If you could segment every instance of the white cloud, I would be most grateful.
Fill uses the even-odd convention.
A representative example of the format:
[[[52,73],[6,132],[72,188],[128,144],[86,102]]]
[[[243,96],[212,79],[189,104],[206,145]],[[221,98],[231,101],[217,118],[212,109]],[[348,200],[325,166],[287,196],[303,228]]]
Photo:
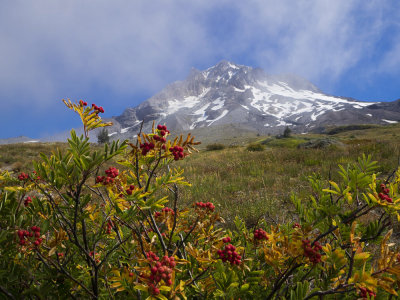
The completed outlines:
[[[273,72],[298,72],[312,80],[324,76],[329,80],[333,80],[371,54],[382,34],[387,17],[388,8],[384,1],[371,1],[367,3],[362,1],[332,1],[328,0],[314,1],[260,1],[243,2],[239,4],[241,12],[241,22],[244,26],[239,34],[247,37],[247,43],[262,41],[269,43],[273,47],[259,47],[254,54],[259,64]]]
[[[22,102],[15,95],[22,93],[31,96],[30,100],[42,105],[54,101],[59,101],[59,96],[84,94],[95,84],[125,96],[142,91],[153,92],[174,80],[185,77],[191,66],[202,65],[209,66],[219,58],[239,59],[244,57],[271,73],[284,72],[294,72],[315,80],[323,77],[327,80],[333,80],[373,54],[376,46],[393,14],[388,1],[330,0],[311,1],[273,0],[227,1],[220,2],[212,1],[61,1],[18,1],[2,2],[0,13],[0,88],[2,95]],[[382,68],[395,72],[400,64],[400,42],[394,48],[388,49],[381,62]],[[216,21],[224,10],[228,12],[223,19]]]

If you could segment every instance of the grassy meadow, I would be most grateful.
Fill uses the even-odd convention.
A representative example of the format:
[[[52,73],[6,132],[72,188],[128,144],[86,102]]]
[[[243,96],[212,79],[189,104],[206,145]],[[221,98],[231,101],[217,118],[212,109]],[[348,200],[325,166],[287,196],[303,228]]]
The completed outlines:
[[[207,144],[202,144],[198,152],[176,164],[185,170],[185,177],[193,186],[180,189],[181,206],[191,205],[195,202],[201,201],[205,202],[209,201],[215,204],[228,224],[232,224],[234,216],[238,215],[244,218],[249,226],[255,225],[260,218],[265,218],[268,222],[279,223],[294,219],[292,214],[293,208],[290,199],[292,193],[305,197],[310,193],[307,177],[317,172],[324,179],[340,180],[337,175],[338,164],[345,165],[354,161],[363,154],[370,155],[379,162],[380,167],[377,171],[381,173],[382,177],[389,175],[398,165],[400,150],[400,125],[389,125],[357,130],[348,130],[342,128],[337,134],[325,135],[320,134],[294,135],[289,138],[278,139],[270,136],[259,136],[243,137],[243,142],[238,141],[234,146],[226,146],[219,150],[207,151]],[[0,169],[6,169],[18,172],[32,169],[31,160],[38,159],[38,152],[50,154],[52,150],[58,147],[62,149],[67,148],[65,143],[36,143],[25,144],[0,145]],[[334,143],[322,148],[299,148],[298,145],[306,142],[328,139]],[[260,144],[259,151],[249,151],[245,143]]]

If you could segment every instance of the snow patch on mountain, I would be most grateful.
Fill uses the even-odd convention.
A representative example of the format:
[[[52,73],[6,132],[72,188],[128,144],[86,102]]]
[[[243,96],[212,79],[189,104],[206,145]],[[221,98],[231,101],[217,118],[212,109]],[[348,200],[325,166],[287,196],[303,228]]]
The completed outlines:
[[[225,101],[226,100],[220,100],[222,99],[218,98],[211,103],[215,105],[216,106],[211,107],[211,110],[218,110],[222,108],[223,108]]]
[[[227,115],[229,111],[228,110],[224,110],[221,115],[216,118],[213,120],[208,120],[205,122],[209,122],[211,123],[207,125],[210,126],[215,122],[221,119],[226,115]]]
[[[382,121],[392,124],[398,123],[398,121],[390,120],[382,119]]]

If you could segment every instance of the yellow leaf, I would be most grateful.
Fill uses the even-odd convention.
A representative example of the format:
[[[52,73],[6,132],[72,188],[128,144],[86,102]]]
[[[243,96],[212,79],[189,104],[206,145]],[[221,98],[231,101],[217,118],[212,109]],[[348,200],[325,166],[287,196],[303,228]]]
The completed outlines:
[[[335,189],[335,190],[339,192],[340,190],[339,186],[333,181],[329,181],[329,182]]]
[[[355,254],[354,259],[357,260],[365,260],[369,258],[370,257],[370,253],[366,252],[361,252],[363,253],[359,253]]]
[[[117,282],[115,282],[110,285],[112,288],[116,288],[121,286],[121,284],[118,280]]]
[[[52,248],[51,249],[48,254],[48,256],[52,256],[56,251],[57,246],[56,246]]]
[[[135,289],[147,292],[148,291],[148,287],[140,284],[136,285],[135,285],[134,289],[135,287]]]

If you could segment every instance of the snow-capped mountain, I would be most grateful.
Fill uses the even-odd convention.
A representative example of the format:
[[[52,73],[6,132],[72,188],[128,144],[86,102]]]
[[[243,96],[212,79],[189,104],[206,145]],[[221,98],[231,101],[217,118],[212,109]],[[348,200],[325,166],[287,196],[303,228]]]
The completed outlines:
[[[131,138],[138,132],[141,122],[145,122],[145,129],[148,130],[154,120],[158,124],[166,124],[168,128],[176,132],[196,129],[204,127],[232,124],[241,124],[260,133],[273,133],[282,132],[284,126],[288,126],[296,132],[308,132],[327,125],[362,124],[370,123],[381,124],[397,123],[400,119],[400,102],[383,103],[363,102],[349,98],[330,96],[325,94],[307,80],[293,75],[281,75],[277,76],[269,75],[261,69],[236,64],[226,61],[222,61],[216,65],[204,71],[193,69],[185,80],[172,83],[157,94],[134,108],[127,108],[122,115],[110,119],[115,124],[108,130],[111,138]]]

